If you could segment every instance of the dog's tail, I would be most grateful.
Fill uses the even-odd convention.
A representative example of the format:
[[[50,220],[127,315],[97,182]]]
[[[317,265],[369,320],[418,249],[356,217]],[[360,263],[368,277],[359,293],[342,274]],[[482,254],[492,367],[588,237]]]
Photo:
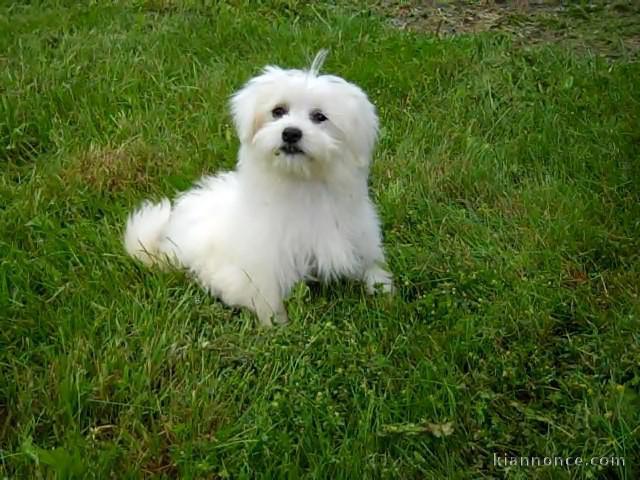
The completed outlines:
[[[151,265],[164,262],[160,248],[160,244],[171,213],[171,204],[169,200],[165,198],[156,204],[146,201],[136,210],[129,215],[124,236],[124,245],[127,252],[147,265]]]

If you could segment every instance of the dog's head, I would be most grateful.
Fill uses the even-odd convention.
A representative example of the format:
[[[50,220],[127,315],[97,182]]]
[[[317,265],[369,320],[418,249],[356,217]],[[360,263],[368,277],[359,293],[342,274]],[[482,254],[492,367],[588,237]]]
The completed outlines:
[[[339,77],[317,73],[327,52],[320,51],[309,70],[286,70],[272,66],[266,67],[260,75],[252,79],[232,97],[231,104],[234,122],[243,148],[251,152],[249,156],[250,161],[260,161],[280,171],[309,178],[318,172],[324,171],[335,162],[341,162],[353,167],[366,169],[370,162],[377,134],[378,122],[374,107],[360,88]]]

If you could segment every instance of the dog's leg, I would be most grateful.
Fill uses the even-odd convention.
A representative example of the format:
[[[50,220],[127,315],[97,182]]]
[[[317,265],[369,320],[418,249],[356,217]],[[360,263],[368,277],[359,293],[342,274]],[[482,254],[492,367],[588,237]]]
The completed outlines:
[[[288,316],[283,301],[282,295],[278,287],[275,279],[271,279],[267,280],[263,279],[261,281],[254,277],[250,281],[251,298],[249,300],[249,306],[257,315],[259,320],[263,326],[268,327],[272,326],[272,322],[279,324],[284,324],[288,322]]]
[[[361,280],[365,283],[368,294],[373,294],[379,291],[386,293],[394,293],[393,275],[384,268],[386,264],[382,246],[381,233],[378,219],[372,205],[368,204],[364,213],[360,216],[359,235],[355,237],[354,247],[362,261]]]
[[[279,324],[287,323],[288,319],[286,310],[283,301],[283,297],[276,280],[270,275],[262,275],[248,272],[234,265],[226,264],[215,269],[215,275],[202,275],[198,278],[210,291],[228,305],[241,306],[249,309],[256,314],[262,325],[268,327],[272,326],[272,321]]]

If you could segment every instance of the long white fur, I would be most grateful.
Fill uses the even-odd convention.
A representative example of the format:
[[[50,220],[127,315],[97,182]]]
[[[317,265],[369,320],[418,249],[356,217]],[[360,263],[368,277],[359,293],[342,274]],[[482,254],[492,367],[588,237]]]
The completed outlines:
[[[341,276],[363,280],[371,293],[379,283],[384,291],[392,291],[392,277],[385,269],[378,216],[368,194],[367,177],[378,128],[378,120],[373,105],[358,87],[338,77],[317,74],[326,53],[319,52],[311,70],[286,70],[269,66],[230,99],[233,118],[241,142],[237,167],[234,171],[202,178],[195,187],[179,196],[172,206],[167,198],[156,204],[146,202],[129,216],[124,239],[126,251],[148,265],[165,261],[188,268],[204,287],[228,304],[247,307],[256,312],[263,325],[287,322],[287,315],[283,301],[296,282],[313,277],[328,281]],[[305,154],[289,155],[281,151],[283,129],[287,127],[297,127],[304,132],[299,144]],[[319,124],[311,121],[310,112],[321,110],[328,120]],[[289,112],[281,118],[272,118],[271,111],[277,106],[285,106]]]

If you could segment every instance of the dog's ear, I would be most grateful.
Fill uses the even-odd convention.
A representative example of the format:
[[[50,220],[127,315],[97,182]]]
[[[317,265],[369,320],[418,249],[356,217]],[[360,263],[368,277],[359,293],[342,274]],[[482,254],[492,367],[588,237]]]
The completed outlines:
[[[350,159],[357,167],[366,168],[370,164],[378,134],[378,117],[374,106],[363,90],[356,85],[347,81],[342,78],[331,75],[323,75],[324,79],[336,89],[335,99],[332,103],[329,113],[329,117],[341,133],[350,154]]]
[[[359,166],[365,167],[369,165],[371,161],[378,136],[379,126],[378,116],[374,107],[363,92],[363,103],[366,107],[363,106],[363,114],[360,118],[356,120],[356,124],[359,124],[359,134],[361,137],[357,154],[357,159]]]
[[[348,142],[353,155],[355,164],[359,167],[368,167],[371,161],[378,135],[379,123],[375,107],[369,100],[366,94],[358,87],[352,84],[348,84],[351,90],[349,99],[343,106],[344,110],[348,112],[349,122],[344,131],[349,131]]]
[[[274,84],[278,85],[278,81],[284,73],[279,67],[268,66],[263,69],[262,74],[253,78],[246,83],[244,87],[233,95],[230,100],[231,110],[234,124],[240,140],[243,144],[251,141],[255,135],[265,122],[265,113],[261,109],[262,105],[261,102],[268,96],[268,92],[272,90]]]
[[[230,102],[233,121],[239,138],[242,144],[250,142],[260,126],[257,121],[256,103],[257,105],[256,93],[252,87],[252,82],[249,82],[244,88],[234,94],[231,98]]]

